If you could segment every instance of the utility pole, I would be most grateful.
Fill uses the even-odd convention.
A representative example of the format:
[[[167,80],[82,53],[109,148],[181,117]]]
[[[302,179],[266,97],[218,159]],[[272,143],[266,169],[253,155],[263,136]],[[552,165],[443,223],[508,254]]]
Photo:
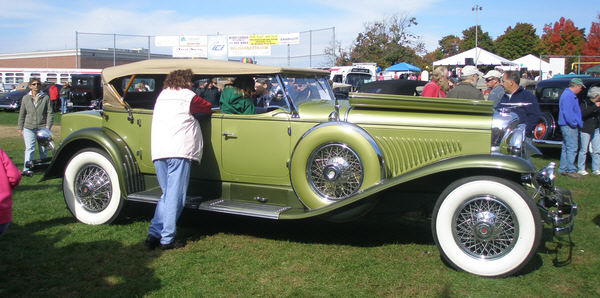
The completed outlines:
[[[475,65],[477,68],[478,61],[478,57],[479,55],[477,51],[478,43],[478,11],[482,11],[482,7],[476,4],[472,7],[472,11],[475,11],[476,15],[476,22],[475,31],[476,35],[475,40],[475,55],[476,53]]]

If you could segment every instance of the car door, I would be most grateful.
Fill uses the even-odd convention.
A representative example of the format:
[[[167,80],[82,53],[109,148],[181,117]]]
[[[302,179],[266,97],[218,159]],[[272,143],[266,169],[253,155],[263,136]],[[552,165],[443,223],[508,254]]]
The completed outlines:
[[[290,153],[290,114],[282,109],[277,109],[266,113],[251,115],[240,115],[224,114],[221,121],[221,162],[224,181],[278,185],[289,185],[289,178],[288,165]]]

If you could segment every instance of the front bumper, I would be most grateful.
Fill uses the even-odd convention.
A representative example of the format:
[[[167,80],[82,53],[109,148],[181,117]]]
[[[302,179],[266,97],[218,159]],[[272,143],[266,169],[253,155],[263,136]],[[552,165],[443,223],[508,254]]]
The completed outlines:
[[[535,181],[537,185],[534,197],[538,208],[544,221],[548,224],[552,225],[554,234],[568,234],[573,230],[574,224],[574,218],[577,214],[577,205],[573,200],[570,190],[565,190],[554,187],[554,177],[555,163],[551,162],[545,167],[538,171],[535,177]]]
[[[6,109],[15,110],[19,108],[19,104],[15,103],[11,103],[13,104],[0,104],[0,109]]]
[[[562,141],[553,140],[549,140],[533,139],[532,141],[535,146],[545,148],[560,148],[562,145]]]

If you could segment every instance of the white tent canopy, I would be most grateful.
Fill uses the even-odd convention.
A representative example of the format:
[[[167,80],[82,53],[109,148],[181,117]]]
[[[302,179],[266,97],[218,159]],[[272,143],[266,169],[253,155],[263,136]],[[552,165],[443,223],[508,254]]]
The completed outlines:
[[[433,65],[436,66],[463,66],[467,64],[466,61],[469,58],[473,59],[473,64],[478,65],[492,65],[496,66],[507,65],[515,65],[514,63],[507,59],[499,56],[477,47],[458,54],[453,56],[442,59],[434,62]]]
[[[518,68],[527,68],[527,70],[536,71],[540,71],[543,73],[547,73],[550,69],[550,63],[547,62],[531,54],[522,57],[512,61],[517,64]]]

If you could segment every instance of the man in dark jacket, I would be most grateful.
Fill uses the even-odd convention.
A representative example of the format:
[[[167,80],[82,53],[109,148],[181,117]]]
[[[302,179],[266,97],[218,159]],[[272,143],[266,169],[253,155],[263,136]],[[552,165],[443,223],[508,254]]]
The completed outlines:
[[[215,107],[219,106],[220,93],[221,93],[216,85],[216,79],[213,78],[208,80],[204,88],[199,88],[197,94],[199,96],[211,103],[212,106]]]
[[[532,93],[519,86],[520,82],[520,76],[518,72],[514,71],[506,71],[503,76],[502,86],[504,86],[505,94],[501,99],[498,105],[499,108],[507,108],[518,115],[520,124],[526,124],[526,137],[532,137],[534,128],[539,122],[542,116],[537,99]]]

